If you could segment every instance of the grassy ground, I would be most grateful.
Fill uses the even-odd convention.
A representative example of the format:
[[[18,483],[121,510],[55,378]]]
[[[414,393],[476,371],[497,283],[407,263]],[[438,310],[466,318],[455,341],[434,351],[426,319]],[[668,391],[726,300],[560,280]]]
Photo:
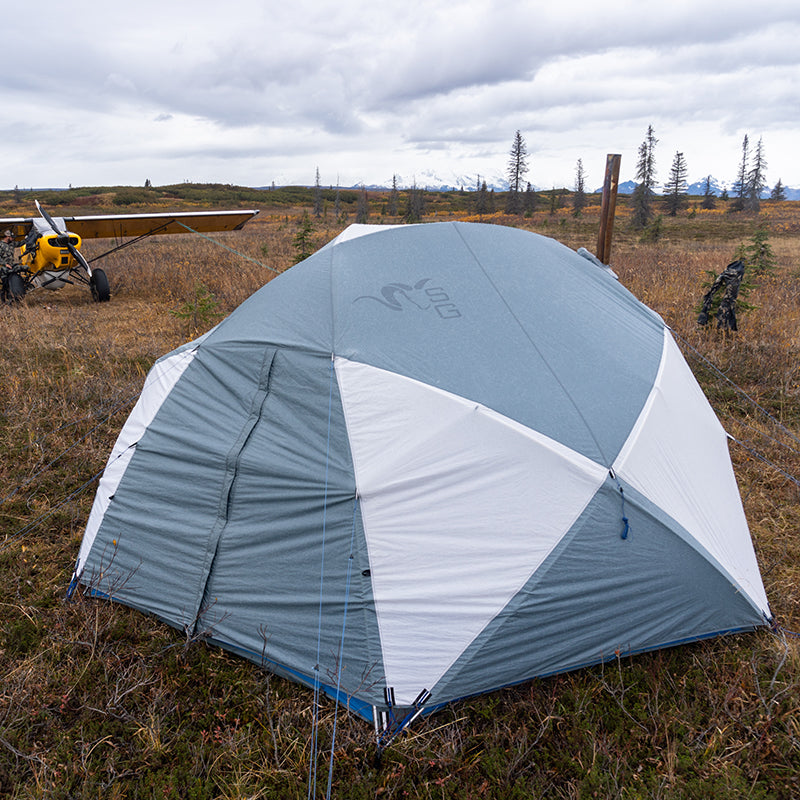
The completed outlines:
[[[329,771],[333,705],[323,702],[316,792],[310,789],[312,694],[126,608],[80,598],[65,603],[64,596],[96,484],[95,479],[154,359],[207,328],[293,260],[299,207],[265,206],[257,220],[243,231],[213,238],[268,266],[259,266],[203,239],[168,237],[112,256],[105,262],[114,294],[110,304],[94,305],[85,289],[32,293],[20,308],[0,308],[0,350],[3,374],[0,408],[0,674],[0,796],[12,798],[284,798],[324,796]],[[358,719],[340,715],[331,776],[333,797],[541,798],[790,798],[800,796],[800,654],[793,636],[762,631],[668,650],[534,682],[454,705],[420,724],[389,748],[379,768],[374,762],[373,730]],[[787,203],[765,207],[758,219],[707,211],[664,220],[660,238],[644,244],[628,227],[624,204],[618,216],[613,264],[626,286],[660,313],[672,328],[728,431],[741,443],[731,445],[734,462],[772,609],[783,627],[800,631],[800,499],[794,477],[800,469],[800,207]],[[756,309],[740,317],[740,333],[730,337],[695,326],[696,310],[709,271],[719,272],[761,224],[768,229],[776,264],[774,274],[759,279],[747,298]],[[524,220],[494,215],[489,221],[522,225],[594,251],[597,227],[596,208],[577,219],[566,210],[542,211]],[[439,197],[426,220],[470,218],[465,211]],[[329,212],[314,228],[318,246],[342,229]],[[743,398],[732,386],[741,386],[771,417]],[[373,221],[384,200],[372,199]],[[86,243],[90,256],[104,245]]]

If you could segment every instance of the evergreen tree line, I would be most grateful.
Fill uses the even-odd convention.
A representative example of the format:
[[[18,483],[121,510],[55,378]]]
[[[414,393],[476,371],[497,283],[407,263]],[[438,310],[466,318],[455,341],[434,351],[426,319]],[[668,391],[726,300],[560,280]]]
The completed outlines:
[[[636,186],[631,196],[632,225],[642,230],[654,220],[656,202],[660,202],[667,214],[674,217],[688,204],[688,165],[683,152],[676,152],[660,198],[655,197],[656,165],[655,151],[658,141],[653,126],[649,125],[644,139],[638,149],[636,171]],[[555,188],[546,192],[537,192],[525,178],[530,169],[527,143],[518,129],[513,138],[506,169],[509,190],[505,192],[503,211],[511,215],[529,215],[538,209],[542,194],[546,195],[551,214],[563,207],[568,190]],[[767,163],[762,139],[752,149],[749,136],[745,135],[733,190],[733,200],[728,207],[729,211],[758,213],[762,194],[767,187],[766,176]],[[405,193],[405,204],[401,212],[401,196],[397,184],[397,175],[393,176],[385,211],[391,217],[401,216],[408,222],[418,222],[425,214],[425,191],[414,184]],[[498,204],[494,191],[478,176],[472,200],[475,213],[482,216],[496,213]],[[583,162],[579,157],[576,165],[574,187],[571,194],[572,211],[577,217],[589,203],[586,189],[586,177]],[[714,209],[718,199],[726,201],[730,199],[726,190],[717,198],[709,174],[705,179],[700,209]],[[363,223],[369,219],[369,196],[363,184],[359,190],[356,211],[356,222]],[[314,194],[314,216],[319,218],[323,211],[323,195],[317,167]],[[785,188],[779,178],[769,197],[774,200],[786,200]],[[342,214],[338,184],[334,202],[334,214],[338,220]]]
[[[745,135],[735,183],[733,187],[734,198],[729,207],[730,212],[745,211],[758,214],[762,195],[767,187],[766,176],[767,163],[762,138],[752,150],[749,135]],[[644,228],[652,221],[655,213],[656,160],[655,151],[658,141],[652,125],[649,125],[644,139],[638,149],[636,171],[637,184],[631,196],[632,222],[635,227]],[[506,171],[509,187],[506,197],[505,212],[511,214],[527,213],[536,209],[537,195],[528,182],[526,189],[522,190],[523,178],[529,171],[527,147],[524,139],[518,129],[513,140]],[[688,204],[688,167],[684,152],[677,151],[674,156],[667,181],[660,201],[668,215],[675,216]],[[582,160],[578,158],[572,195],[573,212],[578,216],[588,203],[585,184],[585,173]],[[477,214],[494,212],[492,193],[487,196],[486,183],[479,180],[475,203]],[[717,197],[713,189],[711,175],[705,177],[701,208],[711,209],[716,207]],[[779,178],[770,195],[771,200],[786,200],[785,188]],[[551,212],[563,205],[561,193],[551,192]],[[727,191],[723,191],[719,199],[728,201]]]
[[[758,142],[755,149],[751,148],[749,137],[746,133],[743,140],[741,157],[737,170],[737,178],[733,187],[734,198],[728,207],[729,211],[759,213],[762,193],[767,188],[766,175],[767,165],[762,138]],[[638,182],[632,196],[632,221],[634,226],[642,228],[649,224],[654,215],[655,157],[655,147],[658,142],[651,124],[638,151],[636,178]],[[664,185],[662,201],[668,214],[674,217],[688,202],[687,163],[684,154],[679,151],[674,155],[668,178]],[[710,175],[705,178],[700,209],[715,209],[717,198],[713,190]],[[780,178],[769,196],[773,200],[786,200],[785,189]],[[723,191],[719,199],[728,201],[727,191]]]

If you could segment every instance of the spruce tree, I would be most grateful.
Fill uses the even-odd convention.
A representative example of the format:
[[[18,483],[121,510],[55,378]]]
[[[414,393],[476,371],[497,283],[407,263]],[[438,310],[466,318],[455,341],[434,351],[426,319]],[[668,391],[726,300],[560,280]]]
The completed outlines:
[[[522,204],[520,192],[509,189],[509,190],[506,194],[504,210],[506,214],[513,215],[517,215],[521,213],[522,209]]]
[[[389,195],[388,212],[389,216],[397,216],[398,212],[398,204],[399,194],[397,186],[397,178],[396,174],[393,174],[392,181],[392,187]]]
[[[488,193],[486,181],[483,181],[476,192],[475,199],[475,210],[478,215],[481,216],[487,213],[489,208]]]
[[[526,215],[532,214],[536,210],[537,200],[536,192],[534,191],[530,182],[528,182],[524,196],[523,208]]]
[[[770,273],[774,270],[775,264],[774,255],[770,245],[768,231],[761,225],[753,235],[748,245],[741,245],[737,253],[737,257],[742,258],[755,276],[762,276]]]
[[[550,214],[553,215],[563,206],[563,198],[564,190],[554,188],[549,192],[550,200]]]
[[[510,151],[507,172],[509,187],[509,193],[506,205],[506,212],[515,214],[520,213],[521,208],[520,197],[520,188],[525,175],[529,169],[527,161],[527,151],[526,144],[519,130],[517,130]]]
[[[654,189],[655,185],[655,147],[659,140],[655,137],[652,125],[649,125],[647,131],[645,139],[640,146],[639,151],[639,159],[637,165],[637,179],[642,182],[651,193]]]
[[[314,197],[314,207],[313,211],[316,218],[320,218],[322,211],[322,192],[320,182],[320,176],[319,169],[317,166],[316,171]]]
[[[408,191],[405,215],[405,221],[408,223],[415,223],[420,222],[424,211],[424,199],[423,190],[418,188],[415,181],[412,187]]]
[[[777,201],[782,201],[786,200],[786,195],[785,188],[782,183],[782,180],[779,178],[777,182],[773,188],[770,195],[770,199]]]
[[[305,210],[298,224],[298,229],[293,239],[293,245],[296,251],[293,263],[298,263],[306,259],[314,252],[312,240],[313,229],[314,230],[312,221],[307,212]]]
[[[655,183],[655,164],[654,149],[659,140],[655,137],[652,125],[649,124],[645,139],[639,147],[636,178],[639,182],[634,190],[631,200],[632,210],[632,224],[637,228],[644,228],[653,216],[652,205],[653,190]]]
[[[716,197],[711,186],[711,176],[709,175],[705,178],[703,198],[701,202],[700,207],[707,210],[714,209],[716,206]]]
[[[763,142],[760,137],[753,158],[752,166],[747,173],[744,197],[744,204],[747,211],[758,213],[760,209],[760,197],[762,192],[766,187],[766,171],[767,165],[764,153]]]
[[[682,152],[676,152],[671,168],[669,177],[665,186],[665,205],[670,216],[675,216],[685,203],[687,198],[687,175],[688,171],[685,158]]]
[[[745,206],[745,199],[747,191],[747,178],[749,170],[749,136],[745,134],[742,144],[742,154],[737,173],[737,177],[733,187],[735,195],[733,202],[729,205],[729,211],[736,212],[744,210]]]
[[[357,203],[356,218],[356,223],[361,224],[366,224],[369,216],[368,199],[368,193],[363,183],[360,188],[360,191]]]
[[[585,191],[585,175],[582,161],[579,157],[576,167],[576,171],[575,190],[573,196],[573,212],[576,216],[580,215],[587,204],[587,199]]]

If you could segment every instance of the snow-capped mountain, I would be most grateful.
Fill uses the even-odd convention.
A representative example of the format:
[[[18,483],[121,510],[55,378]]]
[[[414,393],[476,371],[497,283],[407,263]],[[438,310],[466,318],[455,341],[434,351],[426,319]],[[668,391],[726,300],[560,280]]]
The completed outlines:
[[[508,191],[509,185],[507,179],[499,175],[457,174],[453,173],[442,174],[429,170],[410,175],[395,174],[394,178],[398,189],[405,190],[414,186],[429,191],[456,191],[462,189],[466,191],[476,191],[485,180],[488,189],[498,192]],[[726,190],[731,197],[734,193],[732,182],[719,180],[711,176],[710,185],[715,196],[719,197]],[[688,184],[687,194],[691,196],[702,196],[705,192],[706,177]],[[619,183],[618,192],[624,195],[631,194],[637,185],[637,181],[630,180]],[[364,186],[369,190],[385,190],[392,187],[392,175],[381,182]],[[796,188],[784,186],[786,200],[800,200],[800,187]],[[657,184],[654,188],[655,193],[660,195],[665,193],[664,184]],[[542,187],[532,183],[533,190],[540,192],[548,191],[554,187]],[[769,186],[762,193],[762,199],[768,199],[773,187]],[[594,190],[594,193],[602,193],[602,185]],[[348,187],[355,189],[360,188],[361,184]]]
[[[720,181],[711,176],[710,187],[713,194],[719,198],[725,190],[732,197],[734,193],[732,181]],[[688,185],[686,193],[690,196],[701,196],[705,195],[706,177]],[[631,194],[638,183],[629,180],[619,184],[618,190],[620,194]],[[785,196],[787,200],[800,200],[800,188],[784,187]],[[769,199],[773,186],[764,189],[761,194],[761,199]],[[657,184],[654,188],[655,194],[665,194],[664,184]],[[594,191],[601,193],[602,187]]]
[[[463,189],[467,191],[474,191],[479,188],[479,183],[486,182],[488,188],[497,191],[508,191],[508,181],[500,176],[491,176],[474,174],[462,175],[451,173],[442,175],[428,170],[410,175],[394,175],[398,189],[407,189],[415,186],[419,189],[434,191],[450,191]],[[381,189],[392,188],[392,176],[380,183],[365,188],[370,189]]]

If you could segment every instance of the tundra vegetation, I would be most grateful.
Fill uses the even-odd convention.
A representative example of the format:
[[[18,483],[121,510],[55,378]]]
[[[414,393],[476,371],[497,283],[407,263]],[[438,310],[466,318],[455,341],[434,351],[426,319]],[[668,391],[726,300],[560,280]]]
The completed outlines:
[[[154,359],[212,326],[278,272],[292,267],[300,247],[320,247],[356,217],[359,191],[318,187],[265,190],[187,184],[174,187],[97,187],[38,196],[61,215],[130,210],[257,206],[263,211],[244,231],[210,237],[177,236],[160,238],[119,252],[105,261],[113,292],[111,303],[94,304],[80,288],[31,293],[18,307],[0,307],[0,586],[0,796],[8,798],[305,798],[324,795],[331,767],[331,795],[350,798],[791,798],[800,796],[800,641],[791,632],[763,630],[626,658],[461,701],[419,723],[392,744],[376,765],[372,727],[342,711],[332,744],[334,705],[321,700],[316,791],[312,782],[312,692],[267,674],[255,665],[122,606],[65,594],[100,471]],[[731,453],[771,607],[781,627],[800,630],[800,203],[762,200],[759,212],[727,213],[724,198],[707,208],[696,197],[659,221],[657,235],[644,236],[631,222],[630,198],[619,198],[611,263],[624,285],[666,319],[732,439]],[[534,196],[525,213],[512,216],[475,207],[478,192],[425,192],[415,186],[411,207],[425,222],[463,219],[524,227],[594,251],[600,199],[588,194],[581,211]],[[763,253],[769,244],[770,269],[754,270],[736,335],[696,326],[696,311],[710,272],[718,274],[737,253]],[[410,193],[369,191],[369,221],[402,223]],[[0,192],[0,216],[33,214],[33,196]],[[90,256],[109,244],[89,241],[84,246]]]

